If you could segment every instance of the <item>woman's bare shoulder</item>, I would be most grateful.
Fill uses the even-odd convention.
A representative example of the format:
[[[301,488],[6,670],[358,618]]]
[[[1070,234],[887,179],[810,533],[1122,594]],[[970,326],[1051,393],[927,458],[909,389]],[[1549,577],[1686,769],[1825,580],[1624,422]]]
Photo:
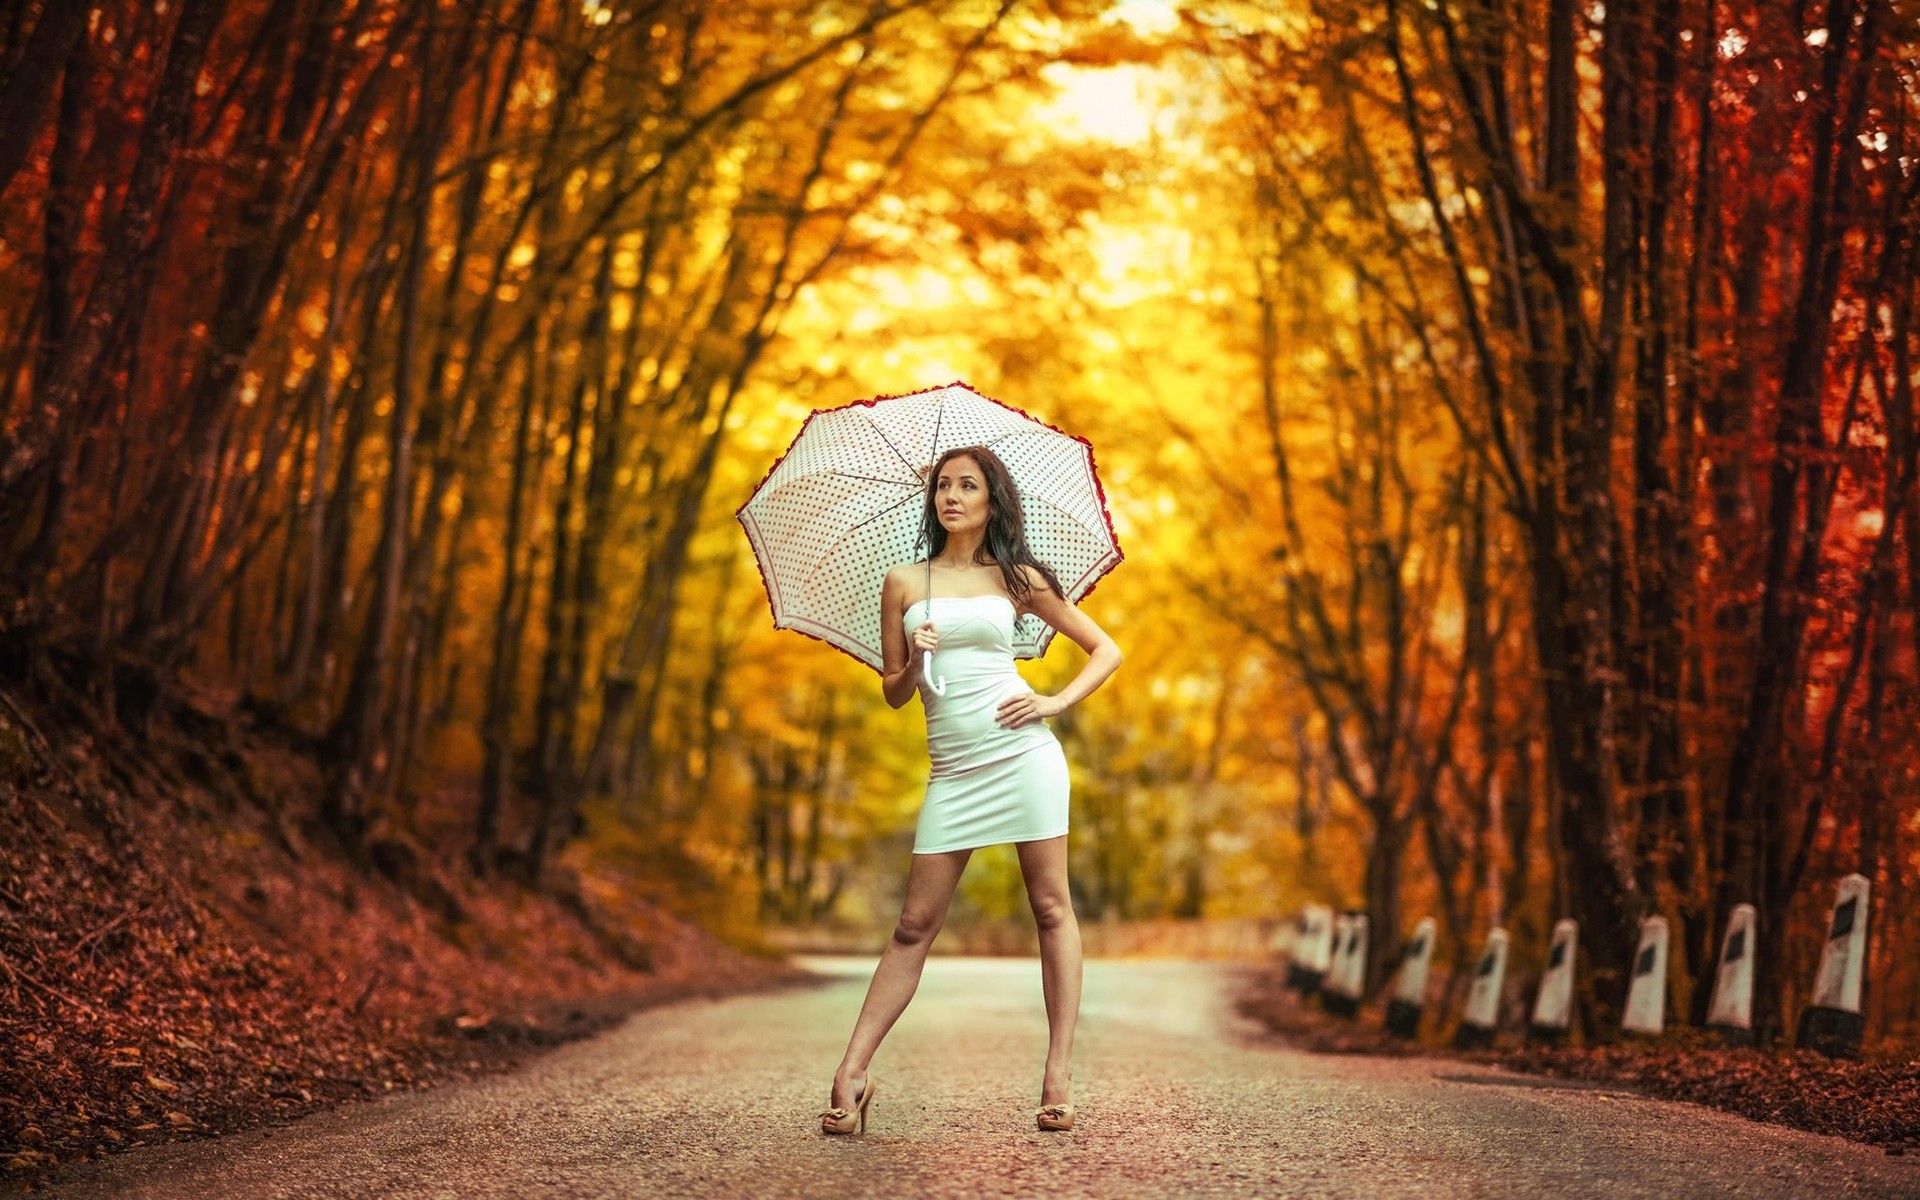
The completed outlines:
[[[900,592],[908,586],[910,573],[917,567],[923,570],[926,565],[907,562],[897,564],[888,568],[883,577],[883,596]]]
[[[1022,563],[1017,565],[1017,569],[1027,585],[1037,591],[1044,593],[1050,593],[1054,590],[1040,570],[1030,564]]]

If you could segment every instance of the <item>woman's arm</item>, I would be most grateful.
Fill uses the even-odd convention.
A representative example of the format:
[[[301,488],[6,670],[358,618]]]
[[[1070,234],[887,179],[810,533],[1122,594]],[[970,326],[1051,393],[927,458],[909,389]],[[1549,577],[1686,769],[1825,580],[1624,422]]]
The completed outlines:
[[[910,641],[904,629],[905,589],[899,570],[888,571],[883,583],[881,630],[882,634],[883,666],[882,678],[883,694],[890,707],[897,709],[905,705],[917,690],[925,650],[933,648],[938,639],[931,622],[922,623]]]
[[[1063,689],[1051,696],[1029,693],[1009,697],[1000,704],[995,717],[1000,725],[1011,728],[1054,716],[1096,691],[1121,665],[1124,657],[1113,639],[1091,618],[1051,588],[1037,571],[1021,566],[1032,589],[1023,607],[1081,646],[1090,655],[1087,663]]]

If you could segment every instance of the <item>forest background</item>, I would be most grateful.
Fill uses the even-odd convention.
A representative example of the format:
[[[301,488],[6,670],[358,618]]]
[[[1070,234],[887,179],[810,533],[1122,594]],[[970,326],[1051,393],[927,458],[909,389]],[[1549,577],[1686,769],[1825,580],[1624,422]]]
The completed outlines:
[[[742,944],[796,927],[882,934],[893,914],[925,767],[918,713],[887,708],[869,671],[807,639],[775,631],[735,510],[812,409],[958,379],[1092,440],[1127,560],[1085,604],[1128,655],[1113,683],[1053,723],[1074,768],[1072,867],[1082,921],[1279,919],[1310,900],[1368,910],[1376,982],[1419,915],[1438,918],[1451,995],[1491,924],[1513,932],[1516,978],[1537,970],[1554,919],[1580,919],[1588,1027],[1612,1028],[1641,916],[1672,921],[1675,1011],[1697,1017],[1728,908],[1757,905],[1762,1035],[1792,1028],[1838,877],[1872,879],[1868,1038],[1909,1047],[1920,1034],[1920,792],[1914,302],[1920,250],[1915,6],[1905,0],[1455,0],[734,0],[183,0],[92,4],[11,4],[0,31],[0,741],[27,755],[45,726],[125,731],[135,748],[158,716],[269,731],[316,765],[312,795],[251,790],[267,822],[393,876],[511,892],[605,871]],[[1024,903],[1011,854],[983,853],[962,885],[955,930],[1014,920]],[[1066,644],[1026,672],[1045,691],[1078,669]]]

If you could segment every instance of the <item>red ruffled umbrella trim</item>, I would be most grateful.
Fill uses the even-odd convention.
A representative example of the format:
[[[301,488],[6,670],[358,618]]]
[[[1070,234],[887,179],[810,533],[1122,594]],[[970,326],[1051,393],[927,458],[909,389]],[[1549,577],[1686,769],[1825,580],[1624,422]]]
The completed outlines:
[[[807,416],[786,450],[772,463],[735,511],[735,518],[746,531],[742,515],[747,505],[790,454],[814,418],[824,413],[857,407],[873,407],[881,402],[911,397],[957,386],[1085,446],[1102,517],[1118,558],[1108,569],[1089,583],[1080,601],[1091,595],[1102,578],[1126,560],[1115,530],[1098,470],[1092,443],[1086,438],[1055,426],[1017,406],[988,395],[962,380],[955,380],[905,393],[879,395],[827,409],[814,409]],[[873,670],[872,665],[855,653],[825,638],[791,626],[788,630],[822,643],[852,658],[862,666]],[[771,586],[757,553],[751,555],[768,601],[770,613],[775,605]]]

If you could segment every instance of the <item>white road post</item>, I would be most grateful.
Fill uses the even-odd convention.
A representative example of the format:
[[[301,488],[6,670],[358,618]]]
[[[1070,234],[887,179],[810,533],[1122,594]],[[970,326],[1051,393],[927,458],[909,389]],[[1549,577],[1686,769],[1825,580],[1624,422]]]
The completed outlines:
[[[1404,950],[1386,1013],[1386,1029],[1395,1036],[1410,1039],[1416,1037],[1423,1012],[1437,927],[1434,918],[1421,919]]]
[[[1324,905],[1308,904],[1301,913],[1286,985],[1304,994],[1311,994],[1319,988],[1330,964],[1332,929],[1332,910]]]
[[[1664,918],[1656,915],[1643,919],[1623,1021],[1623,1031],[1657,1037],[1664,1031],[1664,1013],[1667,987],[1668,927]]]
[[[1369,919],[1363,912],[1336,918],[1337,935],[1331,967],[1321,993],[1322,1005],[1328,1012],[1351,1018],[1357,1016],[1365,988],[1368,947]]]
[[[1347,938],[1351,918],[1344,912],[1332,913],[1329,919],[1330,932],[1327,945],[1327,957],[1321,972],[1319,984],[1314,996],[1322,1005],[1326,1004],[1329,990],[1334,984],[1341,957],[1341,951]]]
[[[1718,1032],[1723,1041],[1737,1045],[1746,1045],[1752,1042],[1752,1004],[1754,977],[1756,911],[1753,905],[1743,903],[1733,907],[1723,939],[1707,1021],[1708,1026]]]
[[[1571,919],[1563,919],[1555,923],[1545,969],[1541,978],[1528,1029],[1527,1041],[1558,1045],[1566,1040],[1572,1024],[1572,1007],[1578,940],[1578,923]]]
[[[1833,1057],[1857,1057],[1864,1032],[1864,1018],[1861,1008],[1869,917],[1870,883],[1866,877],[1857,873],[1846,876],[1839,884],[1815,981],[1812,1004],[1802,1011],[1796,1043],[1801,1048],[1812,1048]]]
[[[1454,1046],[1462,1048],[1486,1047],[1492,1045],[1498,1025],[1508,950],[1509,936],[1504,929],[1496,927],[1489,933],[1486,946],[1476,965],[1474,978],[1470,986],[1462,1021],[1454,1036]]]

